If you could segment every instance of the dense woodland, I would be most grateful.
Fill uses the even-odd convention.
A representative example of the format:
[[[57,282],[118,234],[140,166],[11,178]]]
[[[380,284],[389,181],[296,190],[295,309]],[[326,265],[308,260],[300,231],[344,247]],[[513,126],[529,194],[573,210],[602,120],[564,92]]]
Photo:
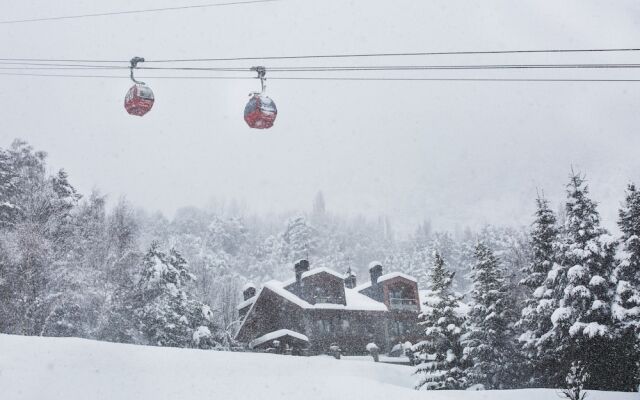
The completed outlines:
[[[0,332],[25,335],[70,336],[129,343],[210,349],[236,349],[233,337],[238,322],[235,310],[243,284],[292,277],[291,262],[308,257],[313,267],[326,266],[341,272],[350,268],[360,273],[361,279],[368,279],[364,266],[376,258],[389,270],[399,270],[417,277],[421,288],[429,289],[421,320],[425,333],[424,340],[413,347],[417,358],[423,361],[417,371],[424,389],[458,389],[480,384],[487,389],[525,387],[570,387],[628,391],[638,388],[640,317],[640,191],[630,184],[618,215],[621,234],[614,237],[603,228],[583,175],[570,173],[565,206],[555,213],[544,198],[532,199],[532,225],[524,228],[487,226],[477,231],[433,232],[428,221],[416,221],[416,232],[408,238],[395,238],[389,219],[345,218],[327,212],[322,193],[310,200],[309,212],[261,216],[253,215],[235,204],[180,209],[172,219],[131,206],[125,199],[110,199],[98,192],[80,195],[64,171],[48,171],[45,154],[18,140],[6,149],[0,149]],[[469,314],[459,313],[459,302],[469,305]]]

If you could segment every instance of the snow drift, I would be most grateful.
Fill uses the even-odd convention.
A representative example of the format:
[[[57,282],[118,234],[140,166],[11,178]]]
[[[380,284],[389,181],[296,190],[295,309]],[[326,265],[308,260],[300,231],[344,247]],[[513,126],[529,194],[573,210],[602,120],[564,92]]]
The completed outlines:
[[[411,389],[416,380],[410,367],[377,363],[371,361],[337,360],[330,357],[296,357],[265,354],[237,353],[139,346],[99,342],[72,338],[49,338],[0,335],[0,398],[4,400],[115,400],[166,400],[238,399],[375,400],[381,399],[478,400],[504,400],[517,398],[521,400],[558,400],[556,391],[538,389],[514,391],[473,392],[417,392]],[[620,393],[590,392],[589,400],[637,400],[638,393]]]

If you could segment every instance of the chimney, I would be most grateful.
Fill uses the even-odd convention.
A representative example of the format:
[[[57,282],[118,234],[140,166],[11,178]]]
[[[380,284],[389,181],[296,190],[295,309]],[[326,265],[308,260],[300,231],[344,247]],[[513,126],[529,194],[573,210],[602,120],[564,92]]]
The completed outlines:
[[[309,271],[309,263],[306,259],[302,259],[295,263],[294,268],[296,280],[296,282],[300,283],[302,274],[307,271]]]
[[[371,279],[371,282],[372,286],[376,285],[378,280],[382,275],[383,268],[381,263],[377,261],[376,261],[369,263],[369,271]]]
[[[345,280],[344,278],[345,286],[345,287],[352,289],[356,287],[356,274],[352,271],[350,267],[349,267],[345,275]]]
[[[254,284],[252,283],[247,283],[243,288],[243,296],[244,300],[248,300],[256,295],[256,288]]]

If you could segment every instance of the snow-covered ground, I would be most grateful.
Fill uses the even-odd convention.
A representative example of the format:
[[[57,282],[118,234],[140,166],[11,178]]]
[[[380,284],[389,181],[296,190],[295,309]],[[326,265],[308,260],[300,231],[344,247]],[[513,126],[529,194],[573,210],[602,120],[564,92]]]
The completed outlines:
[[[265,354],[235,353],[150,347],[116,344],[69,338],[47,338],[0,335],[0,400],[129,400],[159,400],[248,399],[360,400],[394,399],[465,400],[512,400],[558,400],[557,392],[550,390],[531,390],[488,392],[417,392],[411,389],[416,377],[411,376],[412,367],[375,363],[366,359],[337,360],[329,357],[296,357]],[[638,394],[591,392],[588,400],[638,400]]]

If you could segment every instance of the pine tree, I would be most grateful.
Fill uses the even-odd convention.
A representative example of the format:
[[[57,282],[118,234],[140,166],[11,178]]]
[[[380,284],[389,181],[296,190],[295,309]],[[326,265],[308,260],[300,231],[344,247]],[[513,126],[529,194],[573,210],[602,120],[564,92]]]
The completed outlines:
[[[143,260],[139,278],[131,293],[124,295],[114,316],[114,322],[122,327],[131,326],[125,336],[126,341],[160,346],[191,347],[217,346],[216,337],[211,335],[211,331],[218,332],[212,322],[213,314],[209,306],[190,298],[185,286],[195,278],[189,271],[185,259],[174,249],[168,255],[160,251],[157,244],[153,243]]]
[[[9,280],[5,285],[12,297],[6,302],[2,301],[0,314],[9,315],[10,332],[31,335],[40,335],[51,314],[53,300],[61,291],[56,283],[62,277],[69,274],[66,263],[72,243],[69,234],[72,230],[71,213],[79,198],[63,172],[51,177],[46,174],[45,153],[33,151],[32,147],[21,141],[15,141],[7,152],[3,152],[3,168],[8,168],[7,172],[2,174],[4,178],[9,177],[11,191],[2,195],[8,195],[12,213],[3,225],[10,225],[11,235],[6,237],[7,241],[6,248],[12,250],[11,259],[6,259],[3,268],[3,278]]]
[[[534,291],[543,284],[550,270],[555,259],[554,253],[558,237],[558,230],[556,226],[556,218],[553,212],[548,205],[548,201],[542,197],[537,197],[536,202],[537,208],[531,234],[532,254],[533,258],[529,266],[523,271],[527,275],[522,279],[521,284]]]
[[[628,356],[625,363],[629,371],[635,371],[635,383],[632,375],[626,378],[630,380],[627,389],[631,390],[640,383],[640,238],[640,193],[634,184],[628,184],[625,201],[619,212],[618,224],[622,233],[622,249],[620,258],[614,274],[617,281],[613,307],[614,313],[614,321],[618,328],[618,340],[625,349]]]
[[[286,255],[290,263],[302,258],[307,259],[311,253],[315,253],[316,243],[315,230],[309,225],[304,217],[300,216],[289,220],[285,231],[283,235],[284,242],[286,243]]]
[[[500,266],[499,261],[488,247],[482,243],[477,243],[475,251],[476,264],[472,267],[473,286],[472,293],[473,301],[469,319],[470,324],[469,331],[465,338],[465,354],[473,361],[473,366],[468,369],[469,384],[482,384],[486,390],[515,387],[514,367],[515,353],[512,341],[513,336],[512,323],[512,306],[508,300],[507,288],[502,277],[503,272]]]
[[[322,223],[326,215],[326,208],[324,196],[321,190],[316,195],[313,201],[312,218],[315,223]]]
[[[7,227],[12,225],[16,214],[18,205],[14,203],[17,179],[18,179],[17,174],[11,160],[9,153],[1,149],[0,150],[0,228]]]
[[[527,372],[530,376],[528,384],[534,387],[549,387],[548,372],[555,364],[556,356],[551,348],[540,346],[539,342],[541,337],[552,328],[550,317],[554,309],[553,292],[546,287],[545,282],[556,258],[556,252],[558,245],[558,230],[556,224],[556,217],[549,207],[546,199],[539,196],[536,200],[537,208],[531,232],[532,261],[523,271],[526,275],[519,283],[528,288],[529,292],[521,313],[521,317],[516,325],[521,333],[519,338],[523,355],[526,360]]]
[[[613,390],[620,388],[619,376],[610,375],[614,371],[619,371],[616,358],[615,328],[612,323],[611,313],[613,282],[611,278],[613,274],[615,242],[600,225],[600,221],[595,202],[589,198],[589,190],[583,177],[572,172],[567,188],[566,217],[559,261],[552,269],[548,276],[549,284],[556,302],[551,318],[553,326],[543,337],[540,346],[551,347],[560,363],[555,369],[549,372],[552,383],[557,387],[563,387],[564,379],[573,363],[580,363],[589,378],[585,383],[588,389]]]
[[[463,353],[463,348],[460,339],[464,332],[464,318],[457,313],[460,297],[454,294],[451,287],[454,274],[446,269],[444,261],[438,252],[434,252],[434,260],[430,275],[432,284],[426,299],[419,323],[425,328],[425,338],[414,347],[416,358],[423,361],[417,368],[416,373],[422,376],[416,388],[435,389],[466,389],[467,383]]]
[[[107,248],[104,198],[94,192],[88,200],[77,206],[71,216],[71,222],[66,234],[68,238],[62,259],[58,262],[47,286],[48,293],[46,297],[49,308],[40,334],[47,336],[69,336],[91,338],[98,338],[98,326],[105,311],[105,302],[109,295],[108,285],[97,285],[96,282],[104,282],[105,267],[107,259]]]

